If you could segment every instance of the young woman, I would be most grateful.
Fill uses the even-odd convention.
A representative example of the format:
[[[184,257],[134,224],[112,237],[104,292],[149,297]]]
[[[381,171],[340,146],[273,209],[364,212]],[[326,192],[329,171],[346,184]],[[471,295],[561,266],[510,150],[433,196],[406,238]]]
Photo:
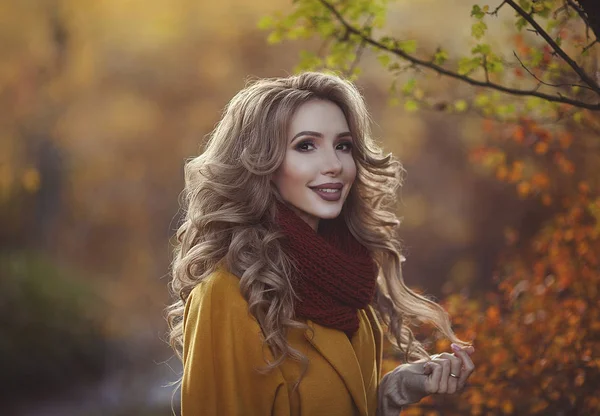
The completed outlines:
[[[446,312],[437,304],[411,291],[402,280],[398,220],[392,211],[403,168],[391,155],[385,155],[370,136],[369,117],[362,97],[353,84],[336,76],[317,73],[305,73],[287,78],[258,80],[245,88],[231,100],[201,155],[185,164],[185,219],[178,231],[171,289],[177,300],[169,309],[170,343],[184,363],[181,391],[182,416],[276,415],[297,416],[398,415],[402,407],[433,393],[451,394],[462,390],[474,367],[469,355],[475,350],[454,336]],[[411,324],[431,322],[453,343],[454,352],[429,356],[410,330]],[[381,374],[383,336],[380,321],[388,327],[388,340],[403,352],[406,363],[387,374]]]

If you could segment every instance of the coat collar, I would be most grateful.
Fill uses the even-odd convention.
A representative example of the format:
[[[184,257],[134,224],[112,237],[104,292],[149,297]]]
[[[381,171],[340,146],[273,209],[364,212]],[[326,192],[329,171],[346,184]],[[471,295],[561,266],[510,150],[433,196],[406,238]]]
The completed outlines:
[[[307,321],[309,327],[315,331],[305,330],[305,337],[313,346],[330,364],[338,373],[344,382],[361,416],[368,416],[368,410],[366,392],[360,366],[353,347],[344,332],[316,324],[310,320]],[[382,349],[382,330],[371,306],[368,306],[364,311],[371,325],[375,341],[375,354],[376,360],[377,382],[380,378]]]

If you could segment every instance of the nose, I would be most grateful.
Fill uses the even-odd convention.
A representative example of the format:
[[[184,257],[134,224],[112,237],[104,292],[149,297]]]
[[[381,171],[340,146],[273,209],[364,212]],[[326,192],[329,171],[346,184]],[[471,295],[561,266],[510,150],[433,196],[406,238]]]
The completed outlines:
[[[337,175],[341,172],[342,168],[342,164],[335,149],[329,150],[331,151],[324,152],[322,163],[322,174],[327,175]]]

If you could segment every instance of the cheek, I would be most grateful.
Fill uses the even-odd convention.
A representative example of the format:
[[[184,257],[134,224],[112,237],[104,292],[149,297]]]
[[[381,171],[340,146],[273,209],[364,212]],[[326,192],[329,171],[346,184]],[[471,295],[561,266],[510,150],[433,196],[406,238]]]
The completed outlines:
[[[287,182],[307,182],[310,178],[310,164],[300,158],[289,157],[284,163],[282,167],[282,177],[284,177]]]
[[[349,182],[354,182],[356,175],[357,171],[356,164],[353,158],[352,158],[347,162],[347,166],[345,166],[345,169],[347,173],[347,177]]]
[[[297,185],[306,183],[310,179],[306,164],[300,163],[292,158],[288,158],[284,162],[276,172],[273,177],[273,181],[277,187],[281,189],[283,187],[290,191],[290,185]]]

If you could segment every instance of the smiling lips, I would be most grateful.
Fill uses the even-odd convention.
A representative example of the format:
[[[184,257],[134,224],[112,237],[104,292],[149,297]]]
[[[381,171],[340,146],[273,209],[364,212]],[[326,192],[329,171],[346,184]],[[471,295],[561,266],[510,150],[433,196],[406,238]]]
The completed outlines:
[[[323,200],[330,201],[338,201],[341,197],[341,191],[344,185],[340,183],[326,183],[310,188],[318,194]]]

